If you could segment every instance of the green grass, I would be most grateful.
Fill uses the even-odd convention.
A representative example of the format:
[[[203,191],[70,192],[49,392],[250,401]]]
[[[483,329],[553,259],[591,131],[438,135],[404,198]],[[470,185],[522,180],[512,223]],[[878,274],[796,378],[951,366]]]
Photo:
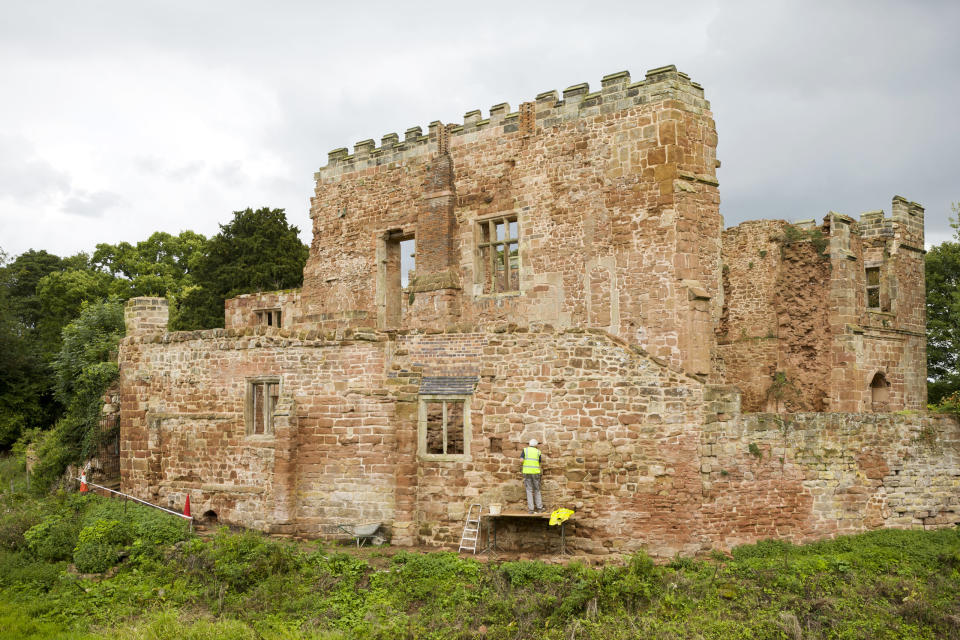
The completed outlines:
[[[123,505],[96,497],[60,496],[25,499],[20,491],[0,493],[0,638],[230,639],[325,640],[379,639],[538,638],[554,640],[639,638],[806,639],[960,638],[960,534],[957,530],[921,531],[884,530],[801,546],[771,540],[736,548],[731,557],[718,554],[709,559],[676,558],[666,566],[657,566],[641,553],[597,569],[574,563],[564,566],[530,562],[482,563],[450,553],[421,554],[403,551],[362,557],[332,548],[278,541],[253,533],[219,532],[210,539],[191,538],[155,519],[157,514],[127,507],[132,537],[104,542],[121,549],[122,560],[108,573],[95,579],[70,572],[70,562],[46,546],[28,545],[25,531],[44,521],[73,522],[91,538],[120,516]]]

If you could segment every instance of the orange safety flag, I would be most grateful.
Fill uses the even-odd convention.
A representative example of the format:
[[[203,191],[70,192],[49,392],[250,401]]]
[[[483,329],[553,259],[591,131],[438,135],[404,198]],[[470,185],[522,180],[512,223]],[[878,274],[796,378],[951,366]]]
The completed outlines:
[[[187,494],[183,514],[188,517],[191,517],[190,504],[190,498],[189,494]]]
[[[80,480],[80,487],[79,491],[82,492],[88,492],[88,487],[86,481],[86,474],[84,471],[81,475]]]

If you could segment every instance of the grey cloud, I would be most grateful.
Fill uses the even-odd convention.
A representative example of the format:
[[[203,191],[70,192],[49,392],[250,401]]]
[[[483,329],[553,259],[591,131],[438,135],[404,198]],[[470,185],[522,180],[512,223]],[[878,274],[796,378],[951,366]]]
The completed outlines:
[[[960,59],[960,42],[954,34],[960,18],[958,3],[773,3],[756,1],[727,4],[710,25],[707,52],[690,71],[705,87],[715,113],[719,136],[721,207],[727,225],[761,217],[820,218],[830,209],[852,214],[879,207],[889,212],[890,198],[897,193],[926,205],[928,234],[935,237],[946,228],[946,215],[958,167],[956,148],[960,141],[960,123],[954,114],[960,95],[960,67],[953,62]]]
[[[195,150],[197,161],[176,165],[142,154],[134,168],[184,186],[170,191],[174,200],[209,181],[231,189],[242,184],[272,206],[284,206],[294,222],[305,228],[313,171],[326,163],[328,150],[438,120],[455,123],[466,111],[506,101],[513,107],[543,91],[586,81],[596,90],[603,74],[628,68],[638,80],[646,69],[673,63],[703,85],[713,105],[719,136],[721,210],[728,224],[763,217],[795,219],[821,216],[831,209],[853,214],[870,208],[889,208],[891,195],[898,193],[926,205],[929,237],[946,232],[950,201],[958,201],[956,148],[960,147],[960,119],[952,115],[960,99],[960,40],[955,34],[960,2],[831,3],[705,0],[677,5],[625,2],[602,5],[557,1],[546,14],[538,5],[486,3],[482,8],[419,2],[318,3],[299,0],[269,6],[250,0],[146,4],[109,0],[93,5],[37,0],[9,8],[0,27],[0,60],[42,56],[55,61],[114,56],[147,61],[163,74],[164,59],[176,59],[180,70],[223,71],[223,78],[247,81],[274,95],[281,110],[277,119],[247,128],[245,145],[252,153],[267,152],[290,168],[288,176],[258,176],[245,156],[221,165]],[[216,204],[223,189],[209,189],[212,212],[236,209],[235,203]],[[159,114],[151,126],[177,128]],[[130,151],[111,148],[113,155],[130,157]],[[70,183],[61,174],[61,195]]]
[[[36,157],[33,145],[23,136],[0,134],[0,196],[29,201],[59,196],[70,189],[70,180],[66,173],[57,169],[45,160]]]
[[[62,208],[63,213],[89,218],[99,218],[108,210],[123,204],[123,198],[117,194],[106,191],[98,191],[91,193],[83,191],[75,191],[65,202]]]
[[[212,169],[211,174],[220,182],[226,186],[231,187],[240,185],[249,181],[249,179],[243,168],[243,163],[240,161],[235,161],[226,163]]]
[[[171,166],[162,159],[154,156],[138,156],[133,159],[133,163],[136,168],[143,173],[154,176],[160,176],[178,182],[197,177],[205,169],[206,163],[202,161],[195,161],[175,166]]]

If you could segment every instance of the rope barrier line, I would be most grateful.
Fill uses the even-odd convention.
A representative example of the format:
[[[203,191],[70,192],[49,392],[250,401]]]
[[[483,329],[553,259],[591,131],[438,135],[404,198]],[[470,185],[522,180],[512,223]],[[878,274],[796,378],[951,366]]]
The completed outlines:
[[[192,517],[148,502],[127,494],[87,481],[86,482],[87,485],[98,488],[148,506],[168,513],[175,516],[192,521]],[[81,478],[75,478],[80,482]]]

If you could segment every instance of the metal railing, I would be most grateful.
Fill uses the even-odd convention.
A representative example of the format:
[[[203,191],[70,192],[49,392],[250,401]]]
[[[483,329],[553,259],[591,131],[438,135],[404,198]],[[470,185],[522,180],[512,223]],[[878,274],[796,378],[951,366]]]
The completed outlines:
[[[157,509],[177,517],[188,520],[190,525],[190,531],[193,532],[193,517],[182,513],[153,504],[128,494],[123,493],[78,477],[75,479],[79,482],[84,483],[90,487],[95,487],[121,497],[125,500],[131,500],[149,507]]]

